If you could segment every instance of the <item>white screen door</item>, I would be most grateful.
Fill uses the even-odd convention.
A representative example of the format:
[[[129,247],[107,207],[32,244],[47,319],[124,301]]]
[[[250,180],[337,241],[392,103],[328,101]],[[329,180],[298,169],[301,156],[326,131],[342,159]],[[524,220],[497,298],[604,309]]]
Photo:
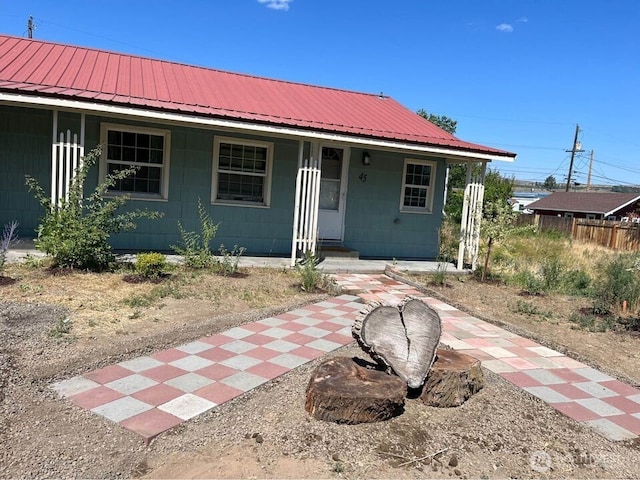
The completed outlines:
[[[319,240],[342,241],[343,237],[344,216],[346,199],[347,156],[345,148],[327,147],[322,147],[322,154],[320,191],[318,225]]]

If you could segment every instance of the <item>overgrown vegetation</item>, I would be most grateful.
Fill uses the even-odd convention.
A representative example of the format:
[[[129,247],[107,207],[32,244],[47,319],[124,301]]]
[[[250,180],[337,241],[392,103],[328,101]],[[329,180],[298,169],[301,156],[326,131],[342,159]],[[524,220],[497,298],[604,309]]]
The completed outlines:
[[[137,274],[148,279],[158,279],[163,275],[167,267],[167,260],[164,254],[156,252],[151,252],[147,253],[141,253],[137,255],[134,268]]]
[[[76,170],[70,185],[68,198],[61,198],[59,204],[54,204],[44,190],[33,177],[27,176],[26,181],[29,188],[44,209],[44,213],[37,231],[36,248],[51,256],[55,267],[74,268],[99,272],[108,269],[113,265],[114,257],[109,240],[111,235],[136,228],[136,220],[142,218],[156,219],[163,215],[159,212],[137,209],[118,213],[129,199],[129,195],[119,195],[106,198],[109,189],[119,181],[135,173],[135,168],[126,169],[107,175],[90,196],[84,198],[84,185],[90,170],[100,157],[101,151],[99,146],[86,155]]]
[[[296,270],[299,276],[301,283],[301,289],[306,292],[314,292],[318,290],[322,290],[330,292],[334,292],[337,288],[330,276],[324,273],[317,268],[318,260],[314,253],[310,251],[305,253],[304,258],[296,263]]]
[[[18,223],[14,221],[4,226],[2,233],[0,237],[0,272],[2,272],[4,268],[6,262],[8,250],[17,239],[17,231]]]

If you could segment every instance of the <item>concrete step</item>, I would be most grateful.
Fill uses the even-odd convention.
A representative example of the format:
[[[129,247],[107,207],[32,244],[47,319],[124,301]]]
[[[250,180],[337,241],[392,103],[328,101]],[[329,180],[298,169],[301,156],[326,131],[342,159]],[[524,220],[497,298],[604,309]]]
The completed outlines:
[[[342,258],[359,259],[359,252],[355,250],[350,249],[343,246],[335,245],[319,245],[319,257],[324,258]]]

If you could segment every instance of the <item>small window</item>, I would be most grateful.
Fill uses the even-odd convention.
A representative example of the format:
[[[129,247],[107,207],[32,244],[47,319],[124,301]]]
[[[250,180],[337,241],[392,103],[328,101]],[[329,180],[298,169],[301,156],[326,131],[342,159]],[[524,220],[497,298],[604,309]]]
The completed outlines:
[[[574,216],[573,212],[565,212],[564,214],[564,218],[569,219],[573,219],[574,217]]]
[[[433,190],[435,179],[435,174],[436,166],[435,162],[424,161],[420,160],[406,159],[404,165],[402,190],[401,194],[400,211],[418,213],[431,213],[433,200]]]
[[[212,197],[212,203],[223,203],[256,206],[269,206],[270,200],[270,186],[273,143],[247,141],[229,138],[216,138],[214,142],[214,159]]]
[[[119,171],[133,167],[137,170],[131,175],[116,182],[108,191],[115,193],[126,193],[135,198],[160,199],[168,199],[168,172],[170,132],[162,130],[132,127],[120,125],[102,124],[101,142],[104,146],[101,167],[101,178]]]
[[[587,213],[586,215],[586,219],[595,220],[596,218],[596,214],[592,213]]]

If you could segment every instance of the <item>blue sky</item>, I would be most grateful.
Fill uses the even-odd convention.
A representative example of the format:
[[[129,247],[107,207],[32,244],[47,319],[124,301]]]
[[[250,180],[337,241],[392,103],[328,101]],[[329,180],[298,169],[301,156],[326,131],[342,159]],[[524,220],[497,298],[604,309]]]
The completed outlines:
[[[35,38],[119,51],[256,75],[391,96],[414,111],[421,108],[457,119],[459,138],[516,152],[519,156],[513,165],[495,161],[491,166],[509,177],[541,181],[552,174],[560,184],[566,180],[576,123],[582,128],[579,137],[584,152],[576,156],[573,179],[586,184],[590,151],[594,149],[593,184],[640,185],[640,32],[640,0],[394,0],[116,0],[93,2],[82,0],[0,0],[0,32],[26,37],[28,16],[34,16]]]

